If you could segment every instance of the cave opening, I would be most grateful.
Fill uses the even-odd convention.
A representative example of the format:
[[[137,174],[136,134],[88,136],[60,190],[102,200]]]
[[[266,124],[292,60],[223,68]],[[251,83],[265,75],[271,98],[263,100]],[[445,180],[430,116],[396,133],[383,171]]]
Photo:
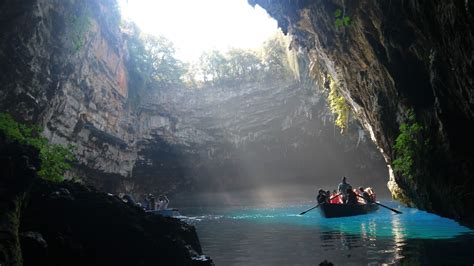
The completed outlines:
[[[310,77],[307,53],[298,47],[291,48],[291,38],[282,34],[276,22],[259,6],[252,7],[245,0],[192,2],[188,1],[119,1],[123,17],[134,23],[133,29],[145,42],[144,51],[149,51],[150,57],[158,66],[168,64],[168,68],[159,66],[150,74],[167,81],[149,85],[140,92],[137,75],[129,77],[129,93],[139,95],[136,101],[153,106],[170,106],[161,117],[168,116],[175,120],[160,124],[162,132],[155,134],[156,140],[140,146],[142,157],[149,161],[138,160],[132,173],[132,179],[138,180],[131,193],[171,193],[179,204],[262,204],[314,199],[317,188],[335,189],[342,176],[347,176],[355,186],[374,187],[381,197],[390,197],[387,188],[388,172],[381,156],[352,114],[347,119],[348,128],[343,134],[334,123],[336,115],[331,112],[326,99],[330,92]],[[165,134],[181,134],[182,147],[167,140]],[[168,143],[175,152],[159,149],[163,143]],[[158,119],[156,113],[149,119]]]
[[[270,265],[395,264],[432,265],[473,264],[474,231],[466,226],[474,225],[473,161],[472,48],[474,41],[473,1],[452,1],[238,0],[166,1],[132,0],[2,0],[0,8],[0,265],[214,265]],[[337,191],[328,197],[335,188],[348,193],[345,202]],[[339,183],[344,175],[352,187]]]

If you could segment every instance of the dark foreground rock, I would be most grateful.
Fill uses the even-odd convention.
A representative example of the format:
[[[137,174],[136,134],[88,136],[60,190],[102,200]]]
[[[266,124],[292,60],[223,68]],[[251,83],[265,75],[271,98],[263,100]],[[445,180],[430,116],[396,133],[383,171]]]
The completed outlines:
[[[128,205],[115,196],[97,191],[91,188],[72,182],[65,182],[58,184],[38,180],[33,187],[26,207],[23,212],[20,228],[24,265],[212,265],[211,261],[203,256],[195,228],[177,219],[148,214],[136,207]]]
[[[195,228],[179,220],[146,213],[135,206],[127,205],[117,197],[73,182],[52,183],[38,178],[35,169],[39,168],[38,152],[31,147],[10,141],[0,132],[0,266],[25,265],[168,265],[213,265],[212,261],[203,255]]]

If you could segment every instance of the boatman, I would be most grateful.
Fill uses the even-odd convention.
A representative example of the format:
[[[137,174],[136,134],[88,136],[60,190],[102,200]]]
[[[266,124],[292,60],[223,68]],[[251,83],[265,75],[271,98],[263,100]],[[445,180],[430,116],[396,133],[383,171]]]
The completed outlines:
[[[345,175],[342,179],[342,181],[338,186],[338,192],[342,194],[342,200],[344,204],[347,203],[347,189],[352,187],[351,186],[351,185],[346,182],[346,178]]]
[[[323,189],[321,189],[318,191],[317,200],[318,204],[322,204],[327,202],[328,200],[326,193]]]

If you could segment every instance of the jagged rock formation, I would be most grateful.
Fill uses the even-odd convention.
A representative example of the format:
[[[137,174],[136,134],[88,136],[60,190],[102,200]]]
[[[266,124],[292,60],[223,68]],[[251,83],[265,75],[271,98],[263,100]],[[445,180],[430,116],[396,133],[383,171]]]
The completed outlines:
[[[161,101],[159,97],[154,98],[153,105],[162,106],[167,102],[172,104],[175,123],[172,135],[179,146],[174,146],[176,157],[180,158],[184,167],[180,167],[184,175],[193,174],[195,180],[204,188],[213,191],[290,184],[297,182],[313,186],[316,178],[319,185],[334,185],[337,181],[330,179],[349,172],[349,176],[365,177],[364,186],[372,182],[386,171],[375,149],[367,144],[356,123],[352,124],[348,134],[342,136],[332,122],[333,116],[327,108],[324,94],[310,82],[306,84],[298,81],[278,80],[273,82],[249,83],[233,86],[210,87],[195,91],[172,90]],[[166,161],[163,166],[155,165],[138,165],[135,170],[143,172],[139,176],[147,176],[143,183],[152,182],[154,173],[174,171],[166,167]],[[157,158],[160,151],[164,150],[161,144],[157,143],[152,145],[148,144],[143,150],[155,149],[155,155],[148,155],[147,158]],[[367,158],[371,158],[373,164],[367,164]]]
[[[203,265],[213,265],[212,261],[203,255],[195,228],[177,219],[151,214],[146,214],[142,209],[123,202],[118,197],[70,182],[55,184],[40,181],[34,185],[25,209],[22,213],[21,226],[21,239],[24,261],[24,265]]]
[[[36,176],[36,170],[39,166],[38,151],[29,146],[13,143],[6,138],[2,132],[0,132],[0,162],[2,166],[0,170],[0,264],[9,265],[22,265],[22,259],[19,233],[21,212],[24,200],[30,190],[32,183]]]
[[[259,4],[278,20],[280,27],[294,36],[294,47],[300,47],[307,50],[311,59],[311,72],[321,83],[330,76],[334,80],[356,115],[381,151],[389,167],[390,177],[389,187],[396,198],[426,210],[472,223],[474,216],[473,174],[474,170],[473,160],[474,134],[473,128],[474,108],[473,79],[474,3],[470,1],[354,1],[333,0],[311,1],[282,1],[250,0],[251,5]],[[411,159],[413,166],[408,173],[393,170],[393,163],[402,153],[394,147],[401,123],[410,123],[406,113],[414,109],[416,122],[424,128],[420,134],[424,144]],[[349,25],[337,25],[336,20],[346,15],[350,21]]]
[[[266,84],[259,83],[194,91],[183,89],[158,90],[138,93],[129,81],[127,41],[127,32],[121,30],[115,0],[61,1],[29,0],[15,1],[7,0],[0,4],[1,27],[0,32],[0,85],[0,111],[8,111],[22,121],[39,123],[45,127],[45,135],[52,143],[70,143],[76,146],[77,162],[71,175],[79,176],[89,183],[112,192],[149,192],[172,191],[180,186],[188,186],[197,179],[202,185],[213,181],[218,186],[234,186],[239,177],[246,176],[245,183],[252,187],[251,176],[268,170],[268,176],[276,174],[291,176],[291,168],[304,172],[302,165],[315,164],[300,175],[308,179],[318,175],[336,176],[343,173],[327,170],[341,168],[328,162],[327,158],[347,157],[348,173],[361,176],[384,176],[383,168],[366,163],[359,154],[364,154],[380,162],[376,154],[361,139],[356,124],[350,140],[342,138],[329,122],[332,118],[314,84],[306,84],[284,80]],[[243,171],[242,161],[262,160],[258,169]],[[278,165],[285,165],[290,173],[279,171]],[[314,154],[312,148],[331,152]]]
[[[41,179],[36,175],[36,169],[39,165],[38,151],[29,146],[13,142],[0,133],[0,160],[2,164],[0,179],[0,265],[9,265],[153,265],[157,264],[174,265],[212,265],[212,261],[203,255],[195,228],[179,220],[146,213],[136,206],[125,203],[117,197],[73,182],[52,183]]]
[[[127,108],[127,72],[124,65],[126,54],[118,24],[120,18],[113,6],[114,1],[40,1],[3,1],[1,5],[2,31],[0,38],[0,56],[2,76],[0,80],[2,87],[0,98],[1,109],[9,111],[22,120],[37,122],[45,126],[45,134],[52,142],[76,144],[79,163],[104,173],[111,173],[126,176],[130,173],[137,153],[132,147],[135,140],[133,117]]]

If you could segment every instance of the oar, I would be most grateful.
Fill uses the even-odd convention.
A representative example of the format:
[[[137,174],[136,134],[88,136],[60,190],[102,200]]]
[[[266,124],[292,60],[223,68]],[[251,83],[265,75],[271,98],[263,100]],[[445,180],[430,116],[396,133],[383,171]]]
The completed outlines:
[[[362,196],[356,194],[356,196],[360,197],[367,200],[372,203],[374,203],[385,208],[390,210],[398,214],[402,214],[402,212],[395,209],[389,207],[377,202],[370,199],[367,199]]]
[[[299,214],[299,215],[303,215],[312,210],[318,207],[320,207],[318,206],[322,203],[318,203],[317,205]],[[329,201],[341,195],[341,193],[339,193],[329,199]]]

